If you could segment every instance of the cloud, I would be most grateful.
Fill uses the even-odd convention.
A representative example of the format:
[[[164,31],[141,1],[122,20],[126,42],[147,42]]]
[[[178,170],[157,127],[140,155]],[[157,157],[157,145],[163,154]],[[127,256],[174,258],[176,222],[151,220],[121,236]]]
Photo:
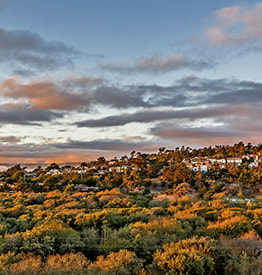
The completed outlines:
[[[7,31],[0,27],[1,48],[0,46],[1,51],[11,54],[13,53],[27,51],[37,52],[46,53],[44,54],[59,53],[68,54],[77,53],[77,51],[71,47],[61,42],[55,41],[50,42],[41,37],[39,34],[30,32],[31,31],[19,30]]]
[[[261,94],[262,88],[262,83],[249,81],[241,81],[234,79],[212,79],[200,78],[193,76],[185,77],[178,80],[172,85],[168,86],[150,85],[131,85],[123,88],[124,92],[127,96],[123,100],[122,104],[123,106],[132,94],[133,98],[132,103],[136,103],[136,107],[171,107],[175,108],[184,107],[182,108],[212,104],[225,104],[229,103],[232,105],[246,103],[255,103],[262,102],[262,98]],[[107,96],[111,96],[109,92]]]
[[[60,81],[44,80],[34,81],[27,83],[23,83],[19,77],[11,77],[3,80],[0,84],[0,95],[4,98],[15,100],[26,101],[30,105],[32,109],[42,110],[77,111],[89,111],[89,109],[99,104],[116,108],[123,108],[135,106],[150,106],[150,103],[145,102],[143,98],[143,93],[134,90],[132,91],[127,87],[107,86],[103,85],[103,80],[93,77],[86,76],[84,77],[70,76]]]
[[[0,136],[0,141],[3,143],[8,143],[12,144],[13,143],[17,143],[21,141],[22,139],[21,137],[11,136]]]
[[[219,91],[215,93],[211,93],[203,99],[202,103],[205,104],[214,103],[219,104],[230,103],[231,105],[242,104],[261,103],[262,101],[262,83],[249,81],[243,81],[231,80],[233,81],[228,81],[224,83],[224,87],[221,87],[220,91]]]
[[[242,110],[252,104],[255,106],[262,103],[262,83],[250,81],[241,81],[234,79],[210,79],[200,78],[193,76],[185,77],[178,80],[172,85],[168,86],[154,85],[130,85],[126,86],[114,85],[106,85],[107,83],[101,79],[90,76],[76,76],[72,75],[56,81],[46,80],[32,81],[24,84],[21,79],[16,77],[11,77],[3,80],[0,84],[0,91],[1,99],[5,102],[0,105],[2,109],[0,113],[3,121],[7,121],[19,112],[21,115],[16,121],[24,118],[27,123],[27,115],[31,114],[33,119],[38,117],[42,121],[49,121],[56,118],[62,117],[69,112],[81,112],[89,115],[90,111],[96,108],[107,107],[118,109],[125,109],[127,112],[118,115],[104,117],[94,120],[89,118],[85,120],[72,123],[79,127],[106,127],[123,125],[134,122],[144,123],[170,119],[192,119],[210,117],[221,117],[226,114],[231,115],[239,112],[239,106],[243,105]],[[126,110],[130,108],[140,108],[140,110],[130,113]],[[261,106],[259,106],[254,108],[257,112]]]
[[[31,143],[27,144],[6,144],[0,145],[0,165],[12,166],[17,163],[27,166],[29,165],[35,167],[39,164],[44,166],[50,163],[56,162],[57,163],[66,163],[64,162],[73,163],[78,163],[84,161],[90,161],[95,159],[100,156],[101,156],[101,152],[96,152],[84,151],[80,149],[76,150],[55,150],[47,146],[39,145]],[[110,156],[106,151],[104,155],[105,157]]]
[[[60,67],[67,66],[73,67],[74,64],[72,58],[66,56],[62,56],[61,57],[61,53],[59,53],[60,56],[56,56],[51,53],[49,54],[51,55],[44,55],[42,56],[38,54],[40,53],[21,53],[17,52],[19,53],[13,53],[11,59],[12,57],[12,60],[19,63],[41,71],[58,69],[56,68]]]
[[[0,123],[5,124],[13,124],[28,125],[32,125],[41,126],[40,122],[50,122],[54,120],[55,119],[64,117],[63,116],[63,115],[59,113],[50,111],[48,110],[34,110],[27,109],[23,110],[5,111],[0,111]]]
[[[67,88],[72,88],[74,89],[79,88],[83,89],[88,88],[102,84],[103,84],[104,81],[102,79],[91,76],[85,76],[69,75],[62,81],[63,85]]]
[[[230,103],[226,105],[210,106],[205,110],[199,110],[199,113],[195,112],[195,116],[191,113],[192,116],[184,116],[184,118],[155,124],[150,130],[149,133],[156,137],[166,140],[168,140],[196,146],[202,146],[218,144],[231,144],[241,140],[244,142],[258,143],[261,139],[262,126],[260,122],[260,118],[262,114],[261,105],[260,103],[256,104],[252,103],[253,104],[230,105]],[[214,108],[214,113],[211,111]]]
[[[261,135],[258,131],[255,133],[251,133],[247,131],[239,131],[235,129],[231,129],[230,127],[221,126],[207,127],[181,127],[166,123],[167,124],[158,125],[150,129],[152,134],[163,139],[172,141],[176,143],[185,144],[192,146],[207,146],[219,144],[233,144],[239,142],[240,140],[247,144],[249,142],[254,143],[259,143],[261,139]]]
[[[217,11],[214,15],[215,17],[216,24],[212,27],[207,30],[207,37],[210,43],[218,45],[240,44],[248,42],[254,42],[258,41],[262,39],[262,23],[261,19],[262,9],[262,1],[253,5],[247,5],[227,7]]]
[[[5,98],[16,100],[22,100],[28,102],[32,109],[45,110],[75,110],[88,111],[90,107],[94,106],[98,104],[118,108],[123,108],[133,106],[150,106],[150,103],[144,102],[143,97],[138,91],[132,91],[127,87],[121,87],[100,85],[104,81],[93,77],[76,77],[72,76],[60,81],[42,80],[38,81],[34,81],[27,83],[23,83],[18,77],[11,77],[0,82],[0,95]]]
[[[0,92],[1,96],[7,98],[15,100],[26,100],[32,109],[39,110],[73,110],[86,109],[90,104],[90,97],[87,93],[72,91],[72,87],[78,85],[85,86],[89,84],[88,78],[76,78],[70,81],[70,79],[64,80],[67,82],[62,84],[51,81],[36,81],[30,82],[26,84],[22,83],[20,79],[16,77],[12,77],[2,81],[0,84]],[[95,79],[94,78],[89,80],[94,83]]]
[[[13,143],[0,144],[0,165],[12,165],[16,163],[20,163],[24,165],[33,164],[40,164],[45,165],[52,162],[63,163],[79,163],[85,161],[90,161],[102,156],[106,157],[107,159],[128,154],[133,150],[140,151],[145,151],[149,152],[156,151],[159,147],[148,141],[142,141],[134,142],[136,141],[112,140],[108,139],[106,140],[85,141],[69,140],[65,142],[58,142],[51,141],[40,144],[30,143]],[[5,140],[11,140],[12,137],[1,137]]]
[[[11,118],[12,114],[9,109],[16,109],[22,107],[25,113],[31,112],[35,114],[56,114],[68,111],[72,111],[89,112],[91,108],[100,105],[118,108],[123,108],[135,106],[147,106],[151,104],[145,103],[142,95],[135,91],[131,92],[128,88],[104,85],[104,80],[90,76],[79,76],[71,75],[61,80],[41,80],[25,83],[18,77],[10,77],[5,79],[0,82],[0,92],[1,100],[5,102],[5,103],[0,104],[3,110],[0,114],[7,119],[10,113]]]
[[[42,163],[46,158],[53,161],[63,162],[63,159],[85,161],[103,155],[107,157],[126,154],[134,150],[139,151],[153,151],[160,147],[175,143],[202,146],[226,143],[234,143],[239,141],[256,143],[261,141],[262,126],[260,122],[262,114],[262,83],[251,81],[241,81],[234,79],[209,79],[192,76],[181,78],[171,86],[150,85],[109,86],[105,81],[88,76],[69,76],[59,81],[40,81],[25,83],[16,78],[10,78],[0,82],[0,90],[2,97],[0,116],[0,123],[9,123],[39,125],[43,122],[52,122],[63,117],[73,111],[78,110],[83,111],[90,118],[79,122],[75,121],[70,122],[77,127],[108,127],[121,126],[130,123],[144,123],[145,134],[147,133],[151,140],[143,140],[136,137],[82,141],[69,139],[65,143],[58,139],[54,142],[47,140],[40,144],[22,144],[23,140],[12,139],[12,135],[0,138],[5,147],[0,147],[0,162],[4,161],[4,155],[9,162],[29,162],[34,159]],[[91,120],[87,111],[97,105],[118,108],[120,114]],[[73,96],[80,100],[74,102],[66,96],[73,90]],[[41,100],[46,97],[51,102],[40,105]],[[54,99],[65,96],[60,103]],[[62,102],[65,107],[59,107]],[[132,112],[126,109],[132,107]],[[124,113],[120,108],[125,108]]]
[[[147,150],[153,146],[148,142],[143,141],[135,142],[128,141],[117,139],[105,139],[103,140],[86,141],[82,141],[68,140],[67,142],[50,144],[49,146],[51,146],[58,149],[79,149],[83,150],[100,151],[127,151],[140,149]]]
[[[185,107],[210,104],[227,104],[234,105],[246,103],[262,103],[262,98],[261,94],[262,88],[262,83],[251,81],[241,81],[234,79],[209,79],[193,77],[186,77],[179,80],[172,86],[163,88],[161,94],[158,89],[150,89],[152,96],[151,104],[154,106],[168,106]],[[181,98],[180,102],[177,98]]]
[[[260,123],[260,118],[262,115],[261,104],[250,104],[232,105],[228,104],[218,105],[213,104],[206,107],[201,107],[189,108],[181,110],[152,110],[142,111],[131,114],[124,113],[115,116],[111,116],[96,120],[89,120],[73,123],[78,127],[109,127],[122,126],[131,123],[144,123],[144,124],[156,125],[149,130],[149,135],[157,136],[166,139],[176,139],[180,141],[184,138],[189,139],[186,135],[192,133],[192,137],[198,140],[200,138],[209,138],[213,135],[213,137],[232,136],[233,133],[235,137],[240,136],[259,136],[262,130],[262,126]],[[145,125],[145,129],[149,126]],[[175,126],[175,132],[173,129]]]
[[[261,95],[262,83],[249,81],[242,81],[231,79],[209,79],[199,78],[192,76],[183,78],[176,81],[172,86],[148,85],[128,85],[130,86],[105,85],[103,80],[87,76],[83,77],[71,76],[60,81],[42,80],[23,83],[18,77],[11,77],[0,82],[0,95],[4,98],[17,101],[24,101],[28,103],[32,109],[45,110],[78,110],[87,111],[91,108],[97,105],[101,105],[116,108],[143,107],[187,107],[210,103],[223,104],[231,102],[231,104],[252,103],[261,102],[262,98]]]
[[[43,122],[50,122],[58,118],[61,118],[65,115],[51,110],[33,110],[27,103],[22,101],[17,101],[19,102],[5,102],[1,104],[0,105],[0,123],[5,124],[9,124],[32,125],[36,125],[40,126],[42,121]]]
[[[73,123],[79,127],[105,127],[120,126],[125,125],[129,123],[144,123],[160,121],[165,120],[184,119],[197,120],[195,119],[206,118],[224,116],[232,113],[232,110],[229,109],[227,105],[222,107],[216,107],[206,108],[208,107],[200,108],[201,107],[181,110],[171,110],[173,109],[165,110],[160,110],[152,109],[154,110],[148,109],[150,110],[139,111],[135,113],[125,113],[113,116],[105,117],[101,119],[93,120],[87,120],[79,122]],[[242,107],[241,110],[238,111],[242,111]]]
[[[84,162],[95,160],[99,157],[103,156],[107,159],[110,159],[116,156],[113,152],[96,152],[84,151],[80,149],[76,150],[58,151],[50,151],[38,152],[37,150],[32,152],[25,150],[25,145],[23,151],[16,151],[20,148],[8,148],[5,146],[4,150],[0,151],[0,166],[5,166],[9,167],[15,164],[19,163],[23,166],[27,166],[29,170],[34,168],[40,165],[44,167],[52,163],[57,163],[61,165],[68,164],[79,165],[79,163]]]
[[[101,105],[117,108],[140,107],[138,106],[146,107],[151,105],[151,103],[145,100],[144,97],[145,92],[140,93],[140,91],[136,90],[136,85],[135,87],[129,86],[124,87],[110,86],[101,86],[96,89],[92,94],[93,103],[96,104],[103,104]]]
[[[196,140],[205,138],[205,139],[221,137],[229,137],[236,136],[236,134],[240,134],[233,131],[225,131],[224,127],[214,127],[210,128],[206,127],[197,127],[187,128],[177,127],[173,125],[167,123],[165,124],[159,125],[151,129],[154,134],[163,138],[172,139],[184,140],[185,139],[191,139]]]
[[[56,69],[63,66],[73,66],[73,58],[80,54],[80,52],[64,43],[56,41],[48,41],[43,38],[39,34],[28,31],[22,30],[6,30],[0,27],[0,62],[8,62],[8,64],[13,64],[13,67],[22,66],[24,70],[32,69],[41,71],[49,69],[50,70]]]
[[[36,73],[36,72],[28,68],[24,68],[24,67],[17,66],[17,67],[18,68],[13,70],[14,75],[18,75],[22,77],[31,77],[37,74]]]
[[[115,63],[104,64],[99,66],[100,68],[108,71],[128,74],[131,73],[147,73],[158,74],[170,72],[186,68],[189,68],[195,70],[200,70],[209,67],[209,63],[203,60],[198,60],[187,58],[184,54],[180,53],[179,54],[166,56],[155,55],[148,57],[139,58],[135,64],[129,64],[125,62]]]

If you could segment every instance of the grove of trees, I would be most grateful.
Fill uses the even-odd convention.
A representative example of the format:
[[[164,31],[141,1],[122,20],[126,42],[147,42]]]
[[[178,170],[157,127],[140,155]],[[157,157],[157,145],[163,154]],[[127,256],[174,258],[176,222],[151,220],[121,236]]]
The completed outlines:
[[[82,173],[63,171],[55,175],[47,173],[53,169],[60,169],[59,165],[53,164],[45,169],[38,167],[31,177],[20,165],[16,165],[1,173],[0,212],[0,274],[151,274],[156,275],[169,274],[262,274],[262,171],[260,167],[248,167],[252,159],[245,159],[241,165],[228,163],[222,168],[218,165],[212,165],[207,173],[191,170],[181,161],[186,158],[201,157],[207,156],[216,158],[261,153],[262,147],[240,143],[233,146],[210,147],[197,150],[188,148],[169,150],[162,148],[155,154],[145,154],[132,152],[130,156],[115,160],[111,167],[117,167],[125,164],[127,168],[123,171],[108,169],[111,165],[102,157],[91,163],[83,163],[81,166],[91,168]],[[80,185],[98,188],[94,191],[81,192],[76,188]],[[96,176],[99,169],[107,171],[98,177]]]

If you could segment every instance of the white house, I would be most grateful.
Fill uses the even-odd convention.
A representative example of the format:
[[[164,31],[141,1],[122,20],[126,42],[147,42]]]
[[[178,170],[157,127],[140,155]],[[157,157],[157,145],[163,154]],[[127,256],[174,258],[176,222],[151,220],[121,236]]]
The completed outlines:
[[[242,158],[240,157],[230,157],[228,158],[227,159],[227,163],[233,163],[237,165],[241,165],[242,163]]]

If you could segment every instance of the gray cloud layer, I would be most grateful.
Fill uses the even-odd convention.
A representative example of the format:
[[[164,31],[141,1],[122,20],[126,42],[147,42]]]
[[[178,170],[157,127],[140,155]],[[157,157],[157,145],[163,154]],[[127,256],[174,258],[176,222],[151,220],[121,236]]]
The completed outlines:
[[[171,140],[174,142],[185,144],[189,144],[195,146],[203,146],[219,144],[232,144],[240,141],[241,140],[246,143],[250,142],[253,143],[259,143],[261,140],[261,129],[254,129],[255,124],[249,128],[253,128],[253,131],[249,131],[248,129],[242,129],[233,124],[229,123],[228,125],[208,127],[209,126],[203,127],[184,127],[181,125],[176,125],[169,123],[164,124],[159,124],[152,128],[150,132],[153,135],[165,140]]]
[[[28,31],[20,30],[6,30],[0,27],[0,62],[8,62],[8,64],[12,64],[16,71],[20,65],[20,72],[32,70],[43,71],[48,70],[52,70],[62,66],[73,66],[73,58],[80,53],[76,49],[61,42],[55,41],[48,41],[43,38],[39,34]]]
[[[93,120],[88,120],[80,122],[74,123],[79,127],[105,127],[127,125],[125,124],[136,122],[142,123],[153,122],[162,120],[179,119],[195,119],[204,118],[217,117],[223,115],[227,115],[228,113],[232,114],[232,110],[228,110],[228,106],[226,107],[203,108],[180,110],[147,110],[138,112],[131,114],[125,113],[118,115],[106,117],[101,119]]]
[[[184,54],[180,53],[176,55],[163,56],[155,55],[148,57],[139,58],[135,64],[130,64],[126,62],[122,62],[105,64],[99,66],[99,68],[112,72],[124,73],[125,74],[136,73],[134,74],[141,73],[148,73],[157,74],[170,72],[182,69],[187,68],[198,71],[211,66],[212,65],[204,60],[199,60],[186,57]]]
[[[151,152],[157,150],[158,146],[154,146],[149,142],[135,142],[120,140],[99,140],[86,142],[84,141],[69,140],[65,142],[46,142],[41,144],[29,143],[20,143],[22,138],[15,138],[11,136],[7,137],[0,137],[0,141],[5,144],[0,144],[0,165],[8,165],[19,162],[26,166],[29,165],[38,163],[43,164],[55,162],[60,163],[68,162],[69,163],[83,161],[90,161],[95,159],[98,157],[103,156],[107,158],[111,158],[113,154],[128,154],[134,150],[147,151]]]
[[[5,124],[11,124],[32,125],[41,125],[41,122],[50,122],[54,120],[55,119],[64,117],[63,116],[63,115],[59,113],[47,110],[30,110],[24,109],[26,110],[20,110],[8,111],[6,112],[0,111],[0,123]]]
[[[234,79],[219,79],[215,80],[207,79],[203,79],[192,76],[178,80],[174,85],[165,87],[154,85],[136,85],[123,87],[122,92],[127,96],[118,101],[116,96],[114,106],[123,107],[127,106],[140,108],[143,107],[143,110],[130,113],[119,111],[119,115],[108,116],[97,119],[89,119],[73,123],[78,127],[91,127],[89,128],[122,126],[131,123],[153,123],[157,126],[151,128],[149,135],[162,138],[201,145],[205,142],[222,142],[236,141],[242,138],[258,142],[261,135],[262,126],[259,122],[262,115],[262,83],[250,81],[241,81]],[[137,96],[137,100],[130,101],[130,94]],[[107,97],[111,96],[109,89]]]
[[[226,116],[238,116],[243,108],[247,109],[247,114],[251,112],[250,104],[254,104],[253,109],[259,112],[260,105],[262,102],[262,83],[249,81],[240,81],[232,79],[219,79],[215,80],[198,78],[193,76],[183,78],[177,81],[172,86],[149,85],[109,86],[102,80],[94,77],[86,76],[84,77],[70,76],[60,81],[53,81],[47,80],[24,83],[18,78],[10,78],[3,80],[0,84],[0,94],[5,101],[1,106],[0,118],[3,121],[11,121],[19,123],[33,121],[48,121],[63,116],[65,112],[80,111],[87,113],[98,105],[108,107],[119,109],[120,114],[95,120],[89,119],[75,123],[79,127],[99,127],[124,125],[128,123],[137,122],[153,122],[158,120],[173,119],[187,119],[206,118],[211,117],[216,118]],[[144,110],[131,113],[121,113],[121,109],[127,109],[130,108],[144,108]]]
[[[212,80],[193,77],[188,77],[178,81],[172,86],[164,87],[155,85],[147,86],[143,85],[135,86],[129,86],[119,89],[100,87],[97,94],[96,103],[107,105],[119,108],[134,107],[147,107],[147,109],[133,113],[124,113],[95,120],[90,119],[75,123],[79,127],[103,127],[124,125],[128,123],[137,122],[152,122],[157,120],[174,119],[180,119],[185,118],[190,119],[227,116],[236,116],[240,114],[245,110],[249,113],[259,112],[260,106],[256,105],[262,103],[262,84],[257,82],[224,79]],[[250,104],[255,104],[251,109]],[[176,109],[183,107],[183,110]],[[103,93],[106,95],[104,98]]]
[[[73,149],[90,150],[97,151],[95,150],[104,151],[131,151],[135,149],[141,149],[145,150],[149,148],[149,147],[152,148],[152,144],[151,146],[150,143],[141,141],[142,142],[134,142],[121,140],[115,139],[117,140],[106,139],[108,140],[83,141],[79,141],[69,140],[67,142],[63,143],[57,143],[49,145],[54,147],[61,150],[62,149]]]

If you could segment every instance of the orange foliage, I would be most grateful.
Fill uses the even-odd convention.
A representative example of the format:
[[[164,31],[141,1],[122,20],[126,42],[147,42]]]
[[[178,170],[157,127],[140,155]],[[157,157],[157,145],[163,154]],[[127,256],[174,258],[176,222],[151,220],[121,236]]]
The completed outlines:
[[[60,274],[60,272],[65,272],[69,274],[74,271],[76,272],[80,272],[84,271],[87,267],[89,263],[89,262],[83,254],[79,252],[80,253],[73,254],[75,253],[70,253],[62,255],[56,254],[58,255],[49,255],[46,260],[46,263],[44,268],[45,272],[55,274]]]
[[[41,274],[42,268],[43,267],[42,258],[39,256],[35,256],[31,253],[27,254],[21,254],[22,258],[22,260],[16,263],[12,264],[11,264],[9,272],[9,274],[33,274],[38,275],[36,274]]]
[[[98,272],[98,274],[134,274],[140,270],[142,266],[142,262],[136,257],[135,253],[124,249],[122,249],[118,252],[114,252],[110,254],[105,258],[104,256],[99,256],[95,262],[91,264],[90,263],[89,269],[92,271]]]
[[[173,234],[177,234],[181,236],[185,234],[185,233],[181,225],[177,220],[173,218],[169,219],[166,218],[162,218],[157,220],[153,220],[147,223],[138,222],[132,225],[132,229],[131,234],[135,236],[138,234],[144,235],[147,234],[162,234],[166,233]]]
[[[222,221],[212,222],[207,226],[207,230],[214,229],[222,230],[223,234],[231,236],[238,236],[244,233],[245,232],[247,232],[252,229],[251,223],[247,217],[243,215],[237,215],[239,216],[234,216],[226,219]]]

